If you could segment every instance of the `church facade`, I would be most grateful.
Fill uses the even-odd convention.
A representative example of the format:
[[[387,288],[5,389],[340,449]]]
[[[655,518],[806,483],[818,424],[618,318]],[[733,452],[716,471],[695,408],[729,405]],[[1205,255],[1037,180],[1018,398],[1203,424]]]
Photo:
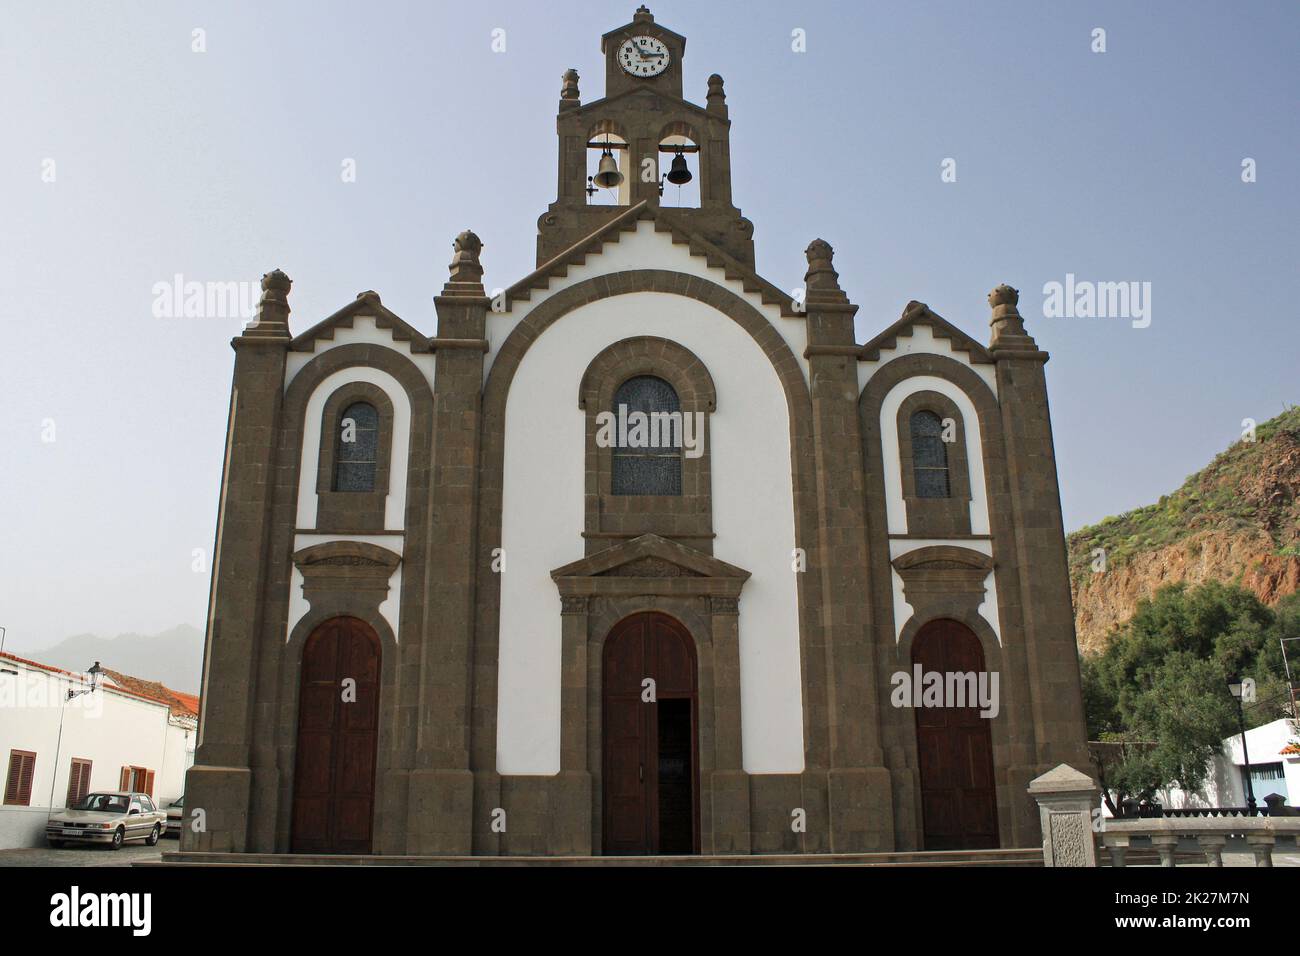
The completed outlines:
[[[207,632],[198,754],[187,779],[186,808],[204,813],[181,837],[187,850],[404,855],[752,854],[1032,846],[1041,841],[1028,781],[1060,763],[1089,766],[1044,365],[1008,285],[993,290],[987,345],[917,303],[863,344],[826,241],[807,246],[806,288],[792,298],[756,273],[752,224],[732,202],[727,102],[721,77],[710,76],[704,107],[683,99],[684,40],[640,8],[630,23],[604,36],[606,96],[582,103],[576,71],[565,73],[558,107],[558,196],[538,221],[537,270],[494,296],[482,286],[481,241],[468,230],[457,237],[433,332],[410,325],[369,292],[297,335],[288,326],[290,279],[278,270],[264,276],[258,315],[237,339]],[[660,194],[690,180],[699,204],[669,207]]]

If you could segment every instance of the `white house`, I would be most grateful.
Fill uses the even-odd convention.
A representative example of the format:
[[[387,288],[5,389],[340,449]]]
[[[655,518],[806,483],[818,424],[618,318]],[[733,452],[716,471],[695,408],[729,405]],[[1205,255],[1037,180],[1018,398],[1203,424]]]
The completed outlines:
[[[87,676],[0,652],[0,759],[5,761],[5,784],[0,813],[0,848],[38,846],[44,842],[44,825],[50,810],[64,807],[91,790],[133,789],[148,793],[163,807],[183,794],[185,770],[193,763],[197,724],[198,697],[176,693],[160,685],[106,670],[96,687]]]
[[[1286,798],[1288,805],[1294,806],[1300,795],[1300,748],[1293,744],[1300,736],[1300,727],[1294,719],[1281,718],[1246,732],[1246,748],[1250,761],[1253,792],[1258,805],[1263,808],[1265,796],[1276,793]],[[1222,741],[1223,753],[1214,758],[1206,782],[1200,791],[1189,793],[1175,787],[1158,793],[1158,799],[1164,807],[1172,809],[1246,805],[1245,764],[1241,735],[1236,734]]]

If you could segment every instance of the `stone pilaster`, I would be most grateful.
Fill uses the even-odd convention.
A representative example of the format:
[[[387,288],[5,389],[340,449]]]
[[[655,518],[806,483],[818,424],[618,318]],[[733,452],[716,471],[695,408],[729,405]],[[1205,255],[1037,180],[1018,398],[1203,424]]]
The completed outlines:
[[[431,499],[425,591],[428,616],[421,657],[418,750],[410,781],[407,852],[415,854],[471,854],[475,789],[469,760],[472,659],[476,576],[475,555],[478,455],[486,318],[490,302],[482,287],[481,240],[468,230],[456,237],[449,279],[435,302],[438,315],[438,336],[431,340],[435,353]]]
[[[1063,763],[1089,767],[1079,668],[1069,583],[1067,555],[1044,369],[1048,354],[1039,350],[1017,309],[1018,291],[1002,284],[988,296],[992,311],[990,348],[995,364],[1015,540],[1015,559],[1023,617],[1023,631],[1038,768],[1044,769]]]
[[[710,598],[714,694],[714,762],[712,796],[712,847],[703,847],[703,852],[721,854],[749,854],[751,847],[750,782],[743,768],[741,740],[740,671],[738,598],[714,596]]]
[[[858,346],[854,338],[853,319],[857,309],[839,287],[830,244],[817,239],[808,247],[805,301],[813,417],[819,538],[809,550],[820,581],[820,627],[826,650],[827,674],[806,676],[808,689],[824,682],[826,698],[823,703],[829,728],[830,752],[828,790],[830,849],[838,853],[893,849],[892,799],[889,773],[883,765],[874,649],[871,642],[870,580],[857,376]]]
[[[187,823],[193,809],[204,810],[206,829],[196,834],[188,825],[181,831],[184,849],[240,852],[247,848],[251,780],[250,755],[259,635],[263,626],[265,581],[269,566],[269,523],[274,485],[274,456],[278,440],[289,332],[289,277],[278,269],[263,276],[258,315],[232,343],[235,358],[206,633],[200,723],[195,765],[186,773]]]

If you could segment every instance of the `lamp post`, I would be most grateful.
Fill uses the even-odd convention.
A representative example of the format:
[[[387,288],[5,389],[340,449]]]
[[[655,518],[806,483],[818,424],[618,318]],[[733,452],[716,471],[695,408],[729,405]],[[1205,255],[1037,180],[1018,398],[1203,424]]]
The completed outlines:
[[[57,773],[64,717],[66,710],[66,703],[77,697],[93,692],[98,688],[100,677],[104,671],[97,660],[87,672],[91,682],[89,686],[78,690],[69,687],[65,697],[60,703],[60,716],[50,791],[47,820],[53,811],[53,798],[57,781]]]
[[[1243,681],[1238,676],[1228,678],[1228,688],[1237,705],[1239,729],[1245,766],[1245,776],[1247,796],[1247,804],[1251,815],[1255,814],[1257,805],[1253,790],[1253,784],[1244,723],[1243,694]]]

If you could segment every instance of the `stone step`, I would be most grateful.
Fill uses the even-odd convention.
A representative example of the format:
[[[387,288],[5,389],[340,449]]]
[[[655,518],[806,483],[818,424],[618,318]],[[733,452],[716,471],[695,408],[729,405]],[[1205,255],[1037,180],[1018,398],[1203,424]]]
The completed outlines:
[[[779,854],[613,857],[583,856],[544,857],[516,856],[356,856],[308,854],[232,853],[190,851],[164,852],[160,861],[145,861],[136,866],[465,866],[583,866],[648,867],[675,866],[999,866],[1041,867],[1043,862],[1040,848],[938,851],[909,851],[843,854]]]

